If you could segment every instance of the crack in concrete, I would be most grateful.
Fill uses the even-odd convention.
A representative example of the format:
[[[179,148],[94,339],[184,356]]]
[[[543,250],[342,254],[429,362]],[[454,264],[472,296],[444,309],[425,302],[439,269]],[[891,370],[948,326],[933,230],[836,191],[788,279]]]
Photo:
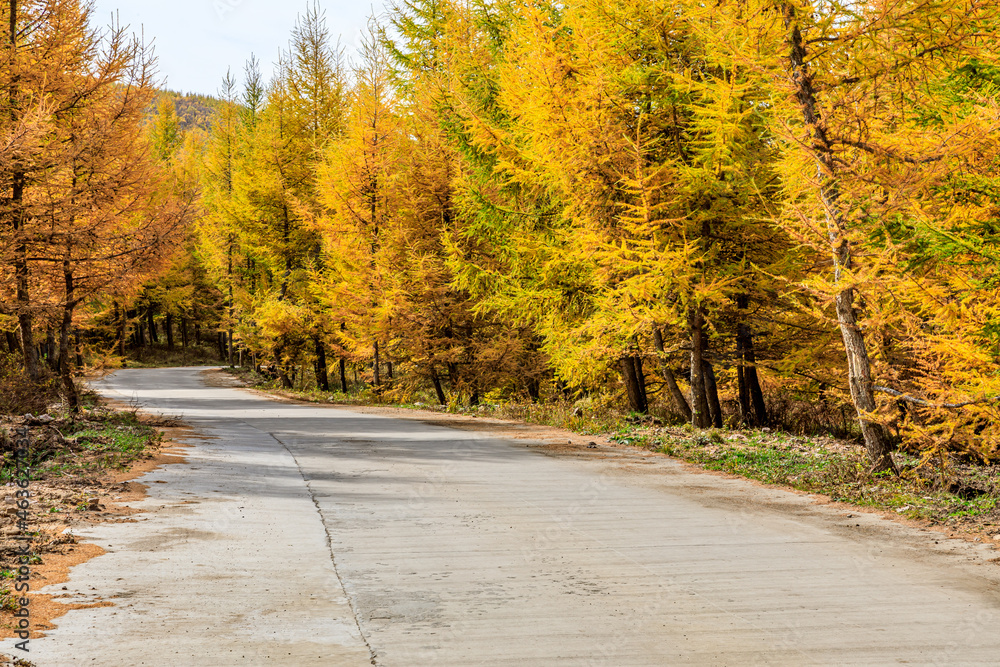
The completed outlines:
[[[315,507],[324,531],[325,539],[333,569],[345,597],[348,601],[359,635],[367,648],[370,656],[370,664],[376,667],[380,667],[377,657],[362,627],[360,620],[360,613],[355,600],[348,592],[338,568],[336,557],[329,529],[323,516],[321,508],[311,484],[304,471],[296,455],[286,443],[272,433],[259,429],[246,422],[241,422],[251,428],[265,434],[283,447],[292,458],[307,489],[311,500]]]

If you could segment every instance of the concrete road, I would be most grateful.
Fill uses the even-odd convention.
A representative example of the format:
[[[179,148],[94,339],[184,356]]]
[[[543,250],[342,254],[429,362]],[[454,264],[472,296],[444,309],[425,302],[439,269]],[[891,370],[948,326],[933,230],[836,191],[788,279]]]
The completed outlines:
[[[678,463],[595,450],[582,456],[548,455],[529,443],[491,439],[491,435],[337,409],[274,402],[244,390],[205,387],[199,369],[121,371],[97,386],[111,398],[136,400],[148,410],[182,417],[196,430],[187,464],[170,465],[141,479],[151,487],[141,522],[97,526],[86,535],[110,553],[75,568],[68,588],[76,600],[110,599],[116,606],[70,611],[48,638],[37,641],[31,659],[39,665],[381,665],[394,667],[498,665],[539,666],[1000,664],[1000,589],[993,552],[815,502],[811,498],[688,470]]]

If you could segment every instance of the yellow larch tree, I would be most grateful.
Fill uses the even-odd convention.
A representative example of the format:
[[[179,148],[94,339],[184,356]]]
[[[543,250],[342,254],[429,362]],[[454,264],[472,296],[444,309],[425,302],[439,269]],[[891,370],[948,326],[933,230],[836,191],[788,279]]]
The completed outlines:
[[[926,225],[956,225],[966,214],[946,192],[949,175],[976,162],[967,157],[981,150],[991,151],[996,104],[986,99],[976,108],[953,112],[933,88],[972,60],[995,60],[999,6],[986,0],[961,2],[729,2],[703,11],[697,24],[716,61],[755,72],[757,85],[768,92],[768,116],[782,155],[779,168],[786,201],[780,223],[802,243],[831,258],[831,271],[814,275],[804,286],[828,301],[842,336],[847,359],[846,382],[873,465],[880,470],[894,470],[891,443],[876,395],[876,386],[895,377],[931,391],[927,404],[973,389],[973,396],[992,388],[995,374],[976,363],[985,373],[944,388],[925,371],[944,368],[930,358],[964,350],[962,345],[926,354],[931,343],[929,311],[936,311],[959,294],[944,264],[936,264],[941,273],[911,270],[923,264],[915,250],[913,229]],[[936,287],[952,293],[942,301],[933,295]],[[931,123],[925,114],[929,108],[939,114]]]

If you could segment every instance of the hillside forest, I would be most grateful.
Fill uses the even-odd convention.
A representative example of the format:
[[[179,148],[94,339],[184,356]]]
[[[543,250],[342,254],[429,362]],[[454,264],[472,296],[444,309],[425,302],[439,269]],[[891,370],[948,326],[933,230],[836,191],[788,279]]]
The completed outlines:
[[[5,29],[0,79],[0,320],[5,410],[24,409],[32,397],[58,394],[72,411],[82,371],[133,363],[154,346],[210,350],[216,362],[253,368],[284,388],[364,396],[373,401],[427,400],[454,407],[509,401],[575,403],[582,411],[617,407],[700,429],[743,426],[840,433],[864,443],[874,470],[894,471],[894,449],[941,461],[950,454],[985,461],[996,455],[1000,433],[1000,103],[1000,5],[993,0],[722,0],[712,3],[654,0],[401,0],[372,22],[357,52],[343,49],[320,5],[306,5],[269,81],[252,53],[242,69],[224,75],[215,99],[160,91],[152,52],[125,27],[97,28],[87,1],[11,0],[0,9]]]

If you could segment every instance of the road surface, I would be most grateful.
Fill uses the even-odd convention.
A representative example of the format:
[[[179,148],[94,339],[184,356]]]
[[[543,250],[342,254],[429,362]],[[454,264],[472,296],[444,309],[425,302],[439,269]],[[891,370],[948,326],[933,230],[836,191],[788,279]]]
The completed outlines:
[[[587,449],[581,456],[556,455],[528,443],[404,419],[271,400],[243,389],[206,387],[201,368],[120,371],[95,386],[111,398],[136,401],[149,411],[182,417],[193,429],[187,463],[166,466],[141,479],[151,490],[139,522],[94,526],[84,536],[109,552],[74,569],[66,592],[76,601],[110,600],[115,605],[68,612],[46,638],[33,642],[31,660],[41,667],[81,665],[381,665],[385,667],[743,665],[1000,665],[1000,590],[994,552],[814,502],[811,498],[699,472],[675,462]]]

